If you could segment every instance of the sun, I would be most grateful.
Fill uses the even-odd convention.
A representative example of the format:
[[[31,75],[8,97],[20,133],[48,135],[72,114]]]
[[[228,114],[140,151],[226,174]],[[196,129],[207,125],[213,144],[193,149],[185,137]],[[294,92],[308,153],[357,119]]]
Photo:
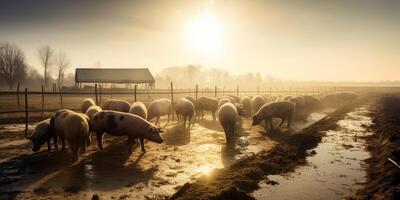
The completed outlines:
[[[200,15],[189,19],[185,26],[185,39],[189,49],[193,50],[201,55],[208,56],[215,56],[221,51],[223,39],[223,28],[221,22],[218,20],[217,16],[209,12],[205,11]]]

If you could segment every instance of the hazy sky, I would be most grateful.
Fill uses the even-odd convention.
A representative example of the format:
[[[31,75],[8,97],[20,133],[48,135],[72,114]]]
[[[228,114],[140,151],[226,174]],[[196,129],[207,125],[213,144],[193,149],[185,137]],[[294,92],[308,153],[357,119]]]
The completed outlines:
[[[256,72],[284,79],[330,81],[361,81],[400,80],[400,1],[376,0],[345,0],[341,1],[327,0],[278,0],[274,1],[228,0],[200,1],[191,0],[141,1],[68,1],[50,0],[46,1],[14,0],[0,0],[0,41],[6,41],[17,44],[25,53],[29,64],[35,67],[39,65],[37,51],[38,47],[48,44],[56,50],[65,50],[71,59],[72,67],[92,67],[100,63],[101,67],[150,67],[155,73],[165,67],[198,64],[208,67],[224,68],[232,73]],[[211,35],[203,39],[202,29],[194,21],[206,12],[211,13],[217,25],[211,27]],[[197,51],[193,46],[193,42],[215,51],[212,55]],[[218,37],[213,38],[213,29],[218,29]],[[187,28],[194,24],[195,28],[188,34]],[[218,50],[213,49],[214,43],[218,43]],[[203,41],[199,42],[196,37],[200,37]]]

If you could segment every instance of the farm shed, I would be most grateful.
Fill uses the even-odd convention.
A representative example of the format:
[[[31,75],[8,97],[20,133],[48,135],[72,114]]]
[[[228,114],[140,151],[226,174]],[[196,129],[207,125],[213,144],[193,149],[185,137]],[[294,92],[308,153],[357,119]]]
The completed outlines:
[[[144,84],[148,88],[154,88],[155,84],[155,80],[153,76],[148,68],[76,68],[75,73],[75,82],[79,87],[83,83],[87,83],[110,84],[126,84],[127,86],[131,86],[131,84]]]

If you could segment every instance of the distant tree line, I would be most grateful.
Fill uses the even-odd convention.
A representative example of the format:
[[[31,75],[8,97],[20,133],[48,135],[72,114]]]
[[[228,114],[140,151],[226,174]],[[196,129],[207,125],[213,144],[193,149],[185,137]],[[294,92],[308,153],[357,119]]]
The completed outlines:
[[[17,83],[24,81],[27,77],[29,71],[31,72],[31,76],[37,76],[33,69],[29,70],[29,66],[26,62],[24,52],[16,45],[5,42],[0,44],[0,75],[1,79],[5,82],[11,91]],[[49,74],[50,70],[54,68],[57,72],[56,80],[58,85],[62,87],[65,77],[65,72],[70,64],[70,60],[66,53],[61,50],[55,54],[53,49],[49,45],[45,45],[38,49],[38,54],[43,72],[43,76],[42,83],[46,89],[49,85]]]

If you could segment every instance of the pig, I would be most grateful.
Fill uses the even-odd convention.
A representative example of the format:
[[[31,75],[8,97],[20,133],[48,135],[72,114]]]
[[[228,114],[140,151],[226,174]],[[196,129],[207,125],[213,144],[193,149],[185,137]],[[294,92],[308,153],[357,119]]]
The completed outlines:
[[[240,103],[243,107],[243,108],[245,115],[245,116],[250,117],[252,114],[251,101],[250,97],[243,97],[240,102]]]
[[[86,111],[87,111],[89,107],[96,105],[96,104],[93,99],[89,98],[85,98],[81,103],[81,111],[82,113],[86,113]]]
[[[94,105],[92,106],[90,106],[85,113],[86,115],[87,117],[88,115],[89,120],[93,119],[94,114],[95,114],[100,111],[102,110],[101,107]]]
[[[218,113],[218,118],[220,123],[224,130],[226,138],[226,143],[227,145],[231,144],[234,136],[234,132],[236,121],[237,121],[238,115],[237,107],[233,104],[229,102],[224,104],[219,108]]]
[[[206,97],[200,97],[197,102],[198,106],[199,113],[199,118],[203,118],[204,116],[204,110],[209,111],[213,112],[212,113],[213,120],[217,119],[216,118],[215,114],[218,108],[218,101],[216,98]]]
[[[262,96],[256,95],[255,97],[254,95],[251,101],[251,105],[253,113],[255,113],[265,104],[265,100]]]
[[[295,112],[295,105],[293,102],[289,101],[281,101],[277,102],[273,102],[263,105],[259,110],[252,118],[253,122],[252,121],[252,126],[258,125],[261,121],[265,120],[265,129],[267,132],[268,128],[268,122],[270,125],[272,130],[273,130],[272,119],[273,117],[282,119],[281,120],[281,124],[280,122],[279,127],[283,124],[286,119],[287,121],[287,128],[290,128],[291,123],[293,116]]]
[[[329,93],[323,96],[321,99],[324,104],[329,106],[333,106],[333,107],[342,105],[342,104],[353,100],[359,96],[353,92],[335,92],[333,93]]]
[[[191,122],[192,116],[193,118],[195,108],[192,102],[185,98],[182,98],[177,101],[177,102],[175,110],[177,115],[178,121],[179,121],[181,117],[183,120],[183,125],[185,129],[186,127],[186,122],[188,119],[188,128],[190,129]]]
[[[147,120],[149,121],[154,118],[156,118],[156,120],[155,125],[159,125],[159,121],[161,116],[166,115],[168,115],[168,123],[170,120],[170,115],[173,114],[172,111],[172,105],[170,100],[168,99],[159,99],[151,102],[148,107],[148,113]]]
[[[84,114],[77,113],[73,111],[65,109],[57,111],[50,121],[50,126],[55,130],[57,134],[60,138],[62,143],[62,151],[65,151],[65,139],[66,139],[71,149],[72,153],[72,161],[73,163],[77,161],[80,153],[81,154],[85,153],[86,151],[87,140],[89,136],[89,129],[88,118],[85,117]]]
[[[58,147],[57,139],[57,135],[50,125],[50,118],[49,118],[38,123],[35,128],[34,131],[31,136],[27,137],[27,139],[31,140],[32,144],[32,151],[36,153],[45,142],[47,143],[48,151],[51,151],[51,146],[50,142],[52,138],[53,139],[55,148],[57,149]]]
[[[144,103],[138,101],[133,103],[132,104],[129,110],[129,113],[137,115],[143,118],[143,119],[147,119],[147,109],[145,105],[144,104]]]
[[[102,139],[104,131],[113,136],[127,136],[128,138],[127,142],[128,146],[128,151],[130,155],[132,152],[132,146],[135,139],[139,139],[141,147],[142,152],[145,154],[144,139],[154,142],[159,143],[163,143],[163,138],[159,135],[164,131],[157,127],[158,126],[153,125],[141,117],[133,114],[115,111],[101,111],[95,115],[92,121],[93,127],[97,137],[98,145],[99,149],[103,150]]]
[[[288,100],[292,102],[295,104],[296,111],[295,116],[296,119],[301,120],[306,120],[306,117],[307,119],[309,113],[307,111],[305,107],[305,101],[303,97],[301,96],[292,97],[292,98]]]
[[[305,108],[311,111],[314,111],[320,108],[321,108],[322,104],[321,106],[321,101],[317,98],[313,96],[309,95],[305,95],[304,97],[303,95],[305,106]]]
[[[286,101],[291,99],[292,98],[294,97],[289,95],[284,97],[283,96],[282,100]]]
[[[127,101],[123,100],[112,99],[108,99],[103,103],[102,108],[104,110],[110,110],[124,112],[129,112],[130,106],[130,105]]]
[[[233,95],[227,95],[227,96],[232,98],[232,99],[235,101],[231,103],[238,103],[242,100],[241,99],[239,96]]]
[[[94,105],[88,108],[84,116],[83,117],[87,119],[89,126],[89,133],[87,143],[89,146],[91,142],[91,136],[92,132],[91,121],[92,120],[94,115],[98,112],[102,110],[101,107]]]
[[[223,104],[228,103],[236,103],[232,100],[227,98],[221,98],[218,103],[218,108],[220,108]]]
[[[192,102],[195,108],[195,115],[197,115],[198,111],[196,100],[192,97],[188,96],[186,97],[185,98]]]

